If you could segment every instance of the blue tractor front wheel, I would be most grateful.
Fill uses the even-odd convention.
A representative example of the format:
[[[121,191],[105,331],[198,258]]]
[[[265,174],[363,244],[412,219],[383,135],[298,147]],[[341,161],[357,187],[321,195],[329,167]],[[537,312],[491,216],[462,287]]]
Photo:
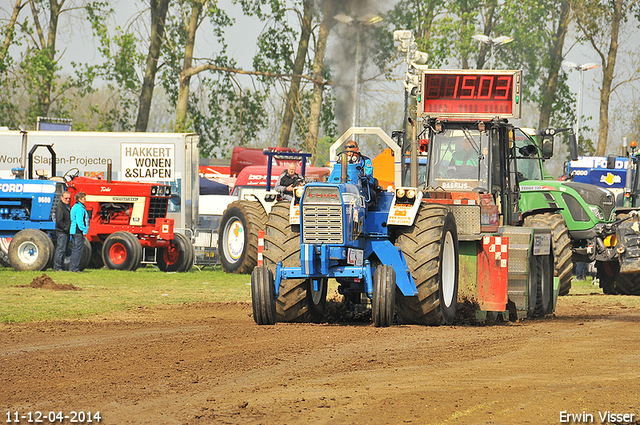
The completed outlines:
[[[387,327],[392,325],[394,319],[395,307],[396,281],[395,271],[392,266],[384,265],[379,265],[374,272],[373,281],[372,314],[373,323],[377,327]]]
[[[276,306],[274,280],[273,275],[268,267],[264,266],[256,266],[251,275],[252,304],[254,320],[258,325],[274,325],[276,322]]]

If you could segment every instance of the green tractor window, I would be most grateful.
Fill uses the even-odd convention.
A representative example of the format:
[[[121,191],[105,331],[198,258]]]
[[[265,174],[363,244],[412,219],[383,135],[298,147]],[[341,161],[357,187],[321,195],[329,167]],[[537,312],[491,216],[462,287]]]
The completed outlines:
[[[542,169],[542,165],[540,157],[540,153],[536,142],[531,136],[520,129],[514,129],[515,137],[516,163],[519,181],[530,180],[543,180]]]

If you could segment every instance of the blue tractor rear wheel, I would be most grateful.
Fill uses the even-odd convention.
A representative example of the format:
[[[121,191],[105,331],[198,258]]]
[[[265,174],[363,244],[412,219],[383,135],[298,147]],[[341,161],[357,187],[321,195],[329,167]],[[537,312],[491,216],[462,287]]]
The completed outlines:
[[[398,304],[397,315],[401,322],[429,325],[452,324],[457,310],[458,276],[459,263],[458,252],[457,227],[452,213],[445,206],[434,204],[422,204],[412,227],[400,230],[396,243],[402,250],[417,287],[418,295],[412,296],[397,295]]]
[[[40,271],[45,270],[48,264],[50,264],[54,254],[53,243],[50,237],[39,229],[26,229],[18,232],[13,238],[9,246],[8,254],[10,262],[14,269],[18,271]]]

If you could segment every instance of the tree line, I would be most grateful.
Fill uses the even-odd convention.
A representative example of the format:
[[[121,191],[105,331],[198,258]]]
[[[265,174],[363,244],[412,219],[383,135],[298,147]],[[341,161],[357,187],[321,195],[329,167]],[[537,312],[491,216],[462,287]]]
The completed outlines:
[[[624,41],[636,37],[640,19],[640,0],[481,0],[401,0],[384,12],[366,0],[232,0],[228,3],[209,0],[129,0],[131,15],[125,26],[113,25],[115,11],[108,1],[70,0],[11,0],[0,8],[0,126],[34,128],[38,115],[74,119],[74,129],[97,131],[168,131],[200,133],[202,156],[226,156],[230,146],[248,145],[265,136],[270,145],[298,147],[313,153],[350,121],[358,90],[352,90],[356,80],[366,100],[375,101],[371,83],[403,79],[403,56],[398,53],[392,35],[395,29],[411,29],[419,50],[428,53],[427,65],[433,68],[487,68],[491,53],[490,46],[473,40],[475,34],[512,36],[513,43],[493,50],[495,68],[523,69],[523,98],[537,113],[537,127],[575,122],[576,95],[568,89],[569,70],[561,65],[569,52],[583,45],[599,59],[599,110],[596,140],[579,140],[583,150],[600,155],[607,154],[611,96],[637,80],[639,69],[635,53],[624,48]],[[261,25],[251,69],[242,69],[230,54],[227,32],[234,24],[238,11]],[[74,48],[73,42],[61,45],[58,37],[74,25],[89,25],[99,60],[61,66],[66,51]],[[637,113],[627,119],[632,132],[639,134]],[[201,58],[196,52],[208,52]]]

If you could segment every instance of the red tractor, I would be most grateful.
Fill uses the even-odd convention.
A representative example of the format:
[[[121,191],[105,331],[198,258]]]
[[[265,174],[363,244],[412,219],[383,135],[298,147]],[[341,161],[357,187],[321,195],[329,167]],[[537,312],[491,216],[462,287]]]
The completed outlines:
[[[90,220],[87,238],[91,245],[93,266],[100,266],[102,262],[108,269],[125,270],[136,270],[143,260],[143,248],[156,249],[156,261],[159,268],[163,271],[185,272],[190,270],[194,262],[195,252],[192,244],[184,235],[174,232],[174,220],[166,218],[168,206],[171,196],[171,187],[166,184],[145,183],[118,181],[79,177],[79,171],[74,175],[69,171],[65,176],[68,189],[72,196],[72,203],[76,202],[74,194],[81,192],[87,193],[85,205]]]

